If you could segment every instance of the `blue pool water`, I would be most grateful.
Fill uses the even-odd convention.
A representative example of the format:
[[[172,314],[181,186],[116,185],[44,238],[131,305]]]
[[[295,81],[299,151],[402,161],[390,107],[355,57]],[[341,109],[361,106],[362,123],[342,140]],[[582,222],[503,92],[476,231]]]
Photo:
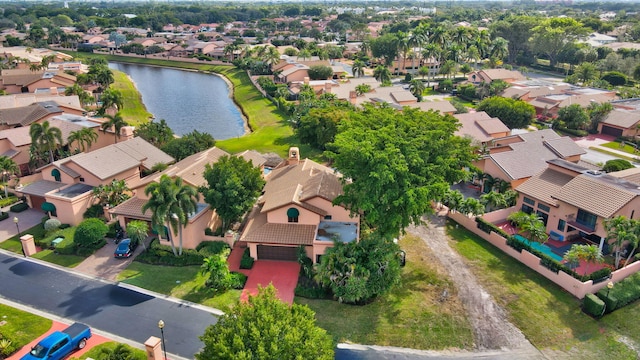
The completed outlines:
[[[547,245],[535,242],[532,242],[518,234],[515,234],[514,237],[515,238],[522,243],[523,243],[532,247],[532,248],[545,254],[557,261],[560,262],[564,259],[559,255],[553,252],[550,247],[547,246]]]

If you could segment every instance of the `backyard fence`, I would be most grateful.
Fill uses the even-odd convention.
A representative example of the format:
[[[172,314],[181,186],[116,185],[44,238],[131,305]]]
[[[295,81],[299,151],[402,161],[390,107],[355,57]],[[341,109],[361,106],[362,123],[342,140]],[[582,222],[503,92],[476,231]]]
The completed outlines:
[[[540,263],[540,258],[526,250],[519,252],[507,244],[507,240],[499,234],[492,231],[488,233],[478,228],[478,224],[474,217],[469,217],[463,214],[455,212],[449,212],[448,217],[510,256],[516,259],[525,265],[558,285],[576,297],[580,299],[584,298],[588,293],[595,293],[608,285],[606,281],[595,283],[591,279],[584,283],[563,271],[553,272]],[[615,283],[639,271],[640,271],[640,260],[611,273],[611,281]],[[486,214],[482,218],[490,222],[495,223],[501,220],[506,220],[506,215],[512,212],[512,209],[504,209]]]

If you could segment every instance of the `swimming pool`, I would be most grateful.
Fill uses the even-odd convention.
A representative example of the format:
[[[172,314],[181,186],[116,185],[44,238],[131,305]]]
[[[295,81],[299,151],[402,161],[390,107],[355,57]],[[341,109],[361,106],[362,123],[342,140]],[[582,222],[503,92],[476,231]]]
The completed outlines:
[[[546,255],[559,262],[563,260],[562,256],[555,253],[547,245],[535,242],[532,242],[518,234],[513,235],[515,239],[522,243],[530,246],[534,249]]]

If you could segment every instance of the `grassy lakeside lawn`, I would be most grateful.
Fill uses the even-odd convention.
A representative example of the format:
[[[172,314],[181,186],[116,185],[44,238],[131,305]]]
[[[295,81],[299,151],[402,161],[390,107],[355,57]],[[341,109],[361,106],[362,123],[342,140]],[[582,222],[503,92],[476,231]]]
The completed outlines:
[[[143,123],[148,122],[152,114],[147,111],[146,108],[142,102],[141,96],[131,79],[124,72],[113,70],[114,78],[114,82],[111,87],[122,92],[124,106],[122,111],[120,113],[124,120],[131,125],[136,127]]]
[[[134,261],[122,272],[118,276],[118,281],[133,285],[156,292],[219,309],[226,312],[233,308],[239,302],[241,290],[230,290],[222,294],[218,295],[204,286],[207,277],[199,274],[200,266],[195,266],[175,267],[143,264],[139,262]]]
[[[481,284],[508,313],[511,321],[519,328],[532,343],[551,358],[610,359],[635,359],[638,354],[617,340],[622,334],[636,344],[640,344],[639,325],[634,321],[627,320],[634,318],[640,308],[638,303],[626,307],[606,316],[600,320],[595,320],[580,311],[581,302],[553,283],[473,234],[462,227],[456,228],[454,222],[448,221],[447,231],[451,239],[451,244],[466,260]]]
[[[414,236],[406,236],[400,240],[400,245],[406,252],[407,263],[402,272],[401,283],[386,294],[369,304],[362,306],[347,305],[328,300],[315,300],[296,297],[294,302],[307,305],[316,312],[317,324],[328,331],[336,341],[436,350],[454,348],[471,349],[473,342],[472,330],[462,303],[457,298],[457,291],[448,278],[445,271],[439,267],[439,263],[422,240]],[[446,300],[441,300],[441,295],[445,289],[449,294]]]
[[[290,146],[298,146],[303,156],[318,160],[320,156],[320,152],[306,145],[300,144],[291,127],[286,121],[286,116],[254,87],[245,71],[239,70],[230,65],[215,65],[206,62],[194,63],[160,59],[156,58],[140,58],[103,54],[94,54],[65,51],[64,52],[76,57],[83,58],[101,57],[110,61],[131,63],[145,65],[158,66],[217,73],[227,78],[233,85],[234,89],[233,94],[234,100],[248,120],[252,133],[240,137],[217,141],[216,145],[226,151],[236,153],[249,149],[253,149],[262,152],[273,152],[286,158]]]
[[[52,325],[52,320],[45,318],[20,310],[1,304],[0,305],[0,319],[7,322],[0,328],[0,333],[10,340],[15,349],[19,349],[41,335],[48,331]]]

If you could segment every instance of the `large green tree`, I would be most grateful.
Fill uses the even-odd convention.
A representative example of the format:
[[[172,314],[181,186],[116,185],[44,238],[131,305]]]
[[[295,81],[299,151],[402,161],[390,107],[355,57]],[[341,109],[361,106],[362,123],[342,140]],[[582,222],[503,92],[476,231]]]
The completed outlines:
[[[204,344],[204,348],[195,356],[195,360],[214,360],[218,359],[241,360],[260,359],[265,360],[302,359],[329,360],[334,358],[333,342],[327,332],[316,325],[314,312],[306,306],[295,303],[291,305],[282,302],[277,298],[275,288],[271,285],[266,288],[261,288],[256,296],[251,296],[247,302],[238,304],[228,313],[219,318],[215,324],[208,327],[200,338]]]
[[[344,205],[353,213],[363,214],[365,220],[384,234],[395,236],[411,223],[419,223],[422,215],[431,211],[431,202],[440,198],[450,184],[464,179],[466,175],[464,168],[469,166],[473,157],[469,140],[453,135],[459,125],[455,119],[432,111],[428,112],[406,108],[401,112],[386,106],[365,105],[362,110],[353,111],[348,120],[341,122],[334,142],[326,153],[340,173],[344,175],[344,193],[335,199],[333,203]]]
[[[583,26],[579,21],[569,17],[557,17],[542,20],[532,30],[532,36],[530,40],[530,45],[534,53],[544,55],[548,58],[552,67],[556,65],[558,56],[565,46],[578,40],[582,37],[588,34],[589,30]]]
[[[209,186],[200,188],[206,202],[214,208],[222,220],[222,229],[227,230],[233,222],[239,220],[244,213],[251,209],[265,184],[260,169],[254,166],[251,162],[235,156],[223,156],[215,163],[206,165],[204,173],[204,177]]]
[[[338,125],[346,116],[350,112],[346,109],[344,109],[333,107],[314,108],[309,111],[309,113],[301,117],[295,131],[302,143],[308,144],[316,148],[324,150],[327,143],[329,143],[333,141],[337,132]]]
[[[505,125],[511,129],[524,128],[530,124],[535,115],[535,108],[531,105],[522,100],[502,97],[489,97],[480,102],[477,108],[478,111],[484,111],[490,116],[499,118]]]
[[[170,141],[174,139],[174,134],[171,128],[167,124],[165,119],[161,119],[159,122],[155,121],[146,122],[142,124],[134,130],[134,135],[143,138],[143,139],[156,147],[161,147]]]
[[[573,104],[562,108],[558,110],[558,120],[564,122],[567,128],[574,129],[583,129],[589,124],[590,120],[588,115],[586,111],[578,104]]]
[[[175,138],[166,143],[161,149],[165,152],[170,155],[178,161],[179,161],[193,154],[209,149],[215,145],[215,140],[209,133],[202,133],[197,130],[192,131],[192,132],[185,134],[179,138]]]
[[[511,63],[515,62],[517,56],[527,53],[529,50],[529,39],[531,36],[531,29],[536,26],[540,19],[528,16],[515,15],[513,16],[509,16],[493,23],[491,26],[492,33],[497,36],[506,39],[508,43],[508,62]]]

